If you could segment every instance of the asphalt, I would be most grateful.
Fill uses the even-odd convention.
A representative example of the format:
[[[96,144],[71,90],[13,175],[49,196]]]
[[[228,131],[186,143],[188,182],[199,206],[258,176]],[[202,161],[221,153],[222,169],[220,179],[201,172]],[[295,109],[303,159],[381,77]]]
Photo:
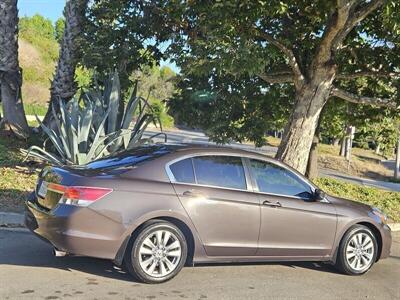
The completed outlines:
[[[338,274],[332,267],[315,263],[271,263],[187,267],[175,278],[167,283],[156,285],[148,285],[134,282],[129,275],[117,268],[109,261],[83,257],[70,257],[56,258],[52,256],[50,246],[28,232],[1,229],[0,234],[0,299],[132,299],[264,299],[400,299],[400,232],[392,233],[394,238],[391,257],[377,263],[370,272],[362,276],[354,277]]]

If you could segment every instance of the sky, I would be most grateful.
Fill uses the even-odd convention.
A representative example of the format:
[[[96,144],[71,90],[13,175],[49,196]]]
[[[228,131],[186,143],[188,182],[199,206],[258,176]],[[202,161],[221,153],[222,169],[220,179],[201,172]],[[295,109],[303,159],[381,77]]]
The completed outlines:
[[[61,17],[63,13],[63,9],[66,1],[64,0],[18,0],[18,4],[19,14],[20,17],[27,16],[32,16],[37,13],[38,13],[45,17],[50,19],[54,22],[60,17]]]
[[[65,4],[66,0],[18,0],[18,4],[19,14],[20,17],[27,16],[32,16],[36,14],[39,14],[53,21],[53,23],[60,17],[63,15],[63,11]],[[179,73],[180,69],[176,65],[176,64],[169,61],[162,61],[160,66],[169,66],[174,72]]]

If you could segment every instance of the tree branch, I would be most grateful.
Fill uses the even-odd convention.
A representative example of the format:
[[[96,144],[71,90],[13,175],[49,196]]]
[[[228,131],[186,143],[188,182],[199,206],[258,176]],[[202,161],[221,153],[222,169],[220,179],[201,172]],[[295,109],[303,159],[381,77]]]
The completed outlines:
[[[379,7],[384,4],[385,0],[373,0],[361,9],[354,13],[354,14],[349,21],[349,26],[350,30],[349,31],[355,27],[358,23],[364,19],[371,13]]]
[[[352,103],[361,104],[371,105],[385,107],[396,109],[398,108],[398,104],[392,99],[387,98],[387,99],[376,97],[368,97],[350,93],[345,91],[338,88],[333,88],[331,91],[331,95],[342,99]]]
[[[291,49],[286,46],[271,35],[262,30],[258,28],[255,28],[258,36],[271,44],[275,46],[279,49],[287,56],[289,65],[293,71],[292,81],[294,82],[296,87],[300,88],[304,80],[304,76],[302,73],[296,57]]]
[[[258,77],[267,82],[273,84],[292,83],[294,82],[293,75],[293,73],[288,71],[280,71],[282,72],[266,73],[258,74]]]
[[[342,0],[337,0],[337,8],[331,14],[328,20],[327,25],[318,48],[317,54],[315,59],[313,62],[314,68],[318,65],[322,65],[331,60],[332,56],[332,47],[335,42],[337,38],[345,28],[346,24],[348,20],[354,4],[355,0],[348,1]]]
[[[336,9],[330,16],[324,33],[320,45],[319,45],[316,57],[313,62],[313,69],[317,68],[317,66],[321,66],[331,61],[333,56],[337,50],[339,50],[344,40],[351,31],[357,24],[368,16],[372,12],[384,3],[385,0],[372,0],[363,6],[359,7],[361,0],[338,0]]]
[[[349,80],[356,79],[362,77],[368,77],[385,78],[392,77],[396,78],[400,77],[400,73],[398,72],[383,72],[365,71],[361,71],[359,72],[358,72],[350,74],[340,74],[336,75],[336,79],[340,79]]]
[[[363,20],[371,13],[379,7],[386,1],[384,0],[372,0],[371,2],[359,9],[350,16],[343,31],[340,33],[336,39],[335,43],[333,45],[333,50],[336,51],[340,46],[343,41],[350,32],[357,24]]]

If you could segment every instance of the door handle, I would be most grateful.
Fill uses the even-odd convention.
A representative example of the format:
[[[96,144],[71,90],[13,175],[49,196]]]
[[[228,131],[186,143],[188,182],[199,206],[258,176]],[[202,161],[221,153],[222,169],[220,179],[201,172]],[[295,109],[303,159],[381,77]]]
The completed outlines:
[[[200,197],[198,196],[203,196],[203,193],[199,191],[194,189],[189,189],[191,190],[188,190],[184,192],[183,193],[184,196],[195,196]]]
[[[267,200],[263,202],[264,207],[265,206],[276,207],[282,207],[281,203],[280,202],[276,202],[274,203]]]

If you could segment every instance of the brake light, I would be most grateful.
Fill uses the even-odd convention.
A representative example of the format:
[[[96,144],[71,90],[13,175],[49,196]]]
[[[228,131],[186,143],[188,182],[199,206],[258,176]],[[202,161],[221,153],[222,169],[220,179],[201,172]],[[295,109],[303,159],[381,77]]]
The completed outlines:
[[[113,190],[108,188],[90,187],[73,186],[69,186],[64,189],[63,195],[59,202],[65,204],[80,206],[87,206],[100,199],[112,192]]]

